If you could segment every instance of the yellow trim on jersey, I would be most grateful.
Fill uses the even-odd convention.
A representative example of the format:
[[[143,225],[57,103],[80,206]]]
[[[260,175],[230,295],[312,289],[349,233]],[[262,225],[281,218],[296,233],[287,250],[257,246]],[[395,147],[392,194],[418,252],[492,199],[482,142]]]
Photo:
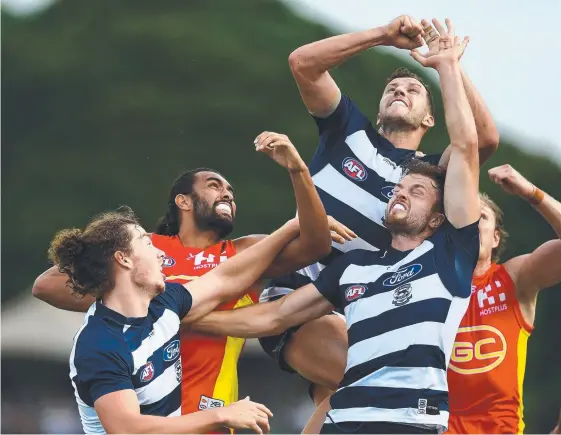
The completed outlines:
[[[220,371],[216,381],[214,390],[213,397],[224,401],[226,405],[238,400],[238,390],[237,367],[237,363],[246,339],[241,338],[227,337],[223,359]],[[234,309],[253,304],[252,299],[247,295],[239,299],[234,307]]]
[[[191,281],[195,279],[200,278],[200,276],[179,275],[171,275],[166,277],[166,281],[180,279],[184,280]]]
[[[518,427],[518,433],[523,435],[524,431],[525,425],[523,418],[523,413],[524,409],[523,402],[523,387],[526,363],[527,355],[527,344],[530,334],[526,330],[521,328],[519,334],[517,346],[517,373],[518,389],[520,400],[520,405],[518,408],[517,412],[519,420]]]

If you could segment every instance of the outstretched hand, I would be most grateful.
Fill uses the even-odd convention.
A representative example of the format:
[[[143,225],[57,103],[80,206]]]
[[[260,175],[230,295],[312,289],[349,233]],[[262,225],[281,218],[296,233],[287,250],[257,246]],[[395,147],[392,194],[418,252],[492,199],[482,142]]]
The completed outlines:
[[[256,151],[261,152],[267,155],[279,164],[291,172],[299,172],[307,170],[307,166],[290,140],[286,135],[272,132],[266,131],[257,136],[254,142]]]
[[[446,62],[457,62],[462,56],[469,41],[469,37],[465,37],[461,43],[459,37],[455,36],[453,24],[447,17],[445,20],[446,26],[446,30],[436,18],[432,20],[436,30],[432,27],[428,21],[423,19],[421,22],[423,26],[423,37],[429,49],[427,53],[421,53],[415,49],[411,50],[411,56],[423,66],[437,69],[441,65]]]

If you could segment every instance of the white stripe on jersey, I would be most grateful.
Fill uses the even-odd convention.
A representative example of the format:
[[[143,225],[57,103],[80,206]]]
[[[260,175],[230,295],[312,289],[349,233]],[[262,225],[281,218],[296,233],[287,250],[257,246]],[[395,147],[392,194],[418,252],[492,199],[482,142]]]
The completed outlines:
[[[361,321],[375,317],[383,313],[399,308],[399,306],[393,305],[394,289],[399,288],[399,284],[392,288],[388,287],[389,291],[362,299],[346,306],[344,310],[348,328]],[[411,299],[408,303],[412,303],[437,298],[442,298],[452,300],[453,296],[450,293],[443,285],[437,273],[424,277],[410,283],[411,287]]]
[[[151,334],[143,340],[140,346],[131,353],[134,361],[134,367],[133,376],[137,373],[139,369],[143,367],[150,356],[161,347],[177,333],[180,320],[177,314],[166,308],[161,316],[153,325],[153,329]]]
[[[155,403],[162,399],[175,390],[175,389],[180,383],[180,379],[177,378],[176,365],[180,360],[179,356],[175,363],[171,365],[160,375],[146,386],[136,389],[135,391],[137,395],[140,405],[145,405]]]
[[[459,298],[455,297],[452,301],[451,305],[449,309],[448,316],[444,325],[442,349],[445,355],[446,366],[448,366],[456,335],[460,324],[469,306],[470,298]]]
[[[385,366],[374,372],[347,386],[340,389],[340,391],[350,387],[374,387],[397,388],[411,388],[412,385],[418,385],[419,378],[427,382],[423,387],[429,389],[447,391],[446,372],[442,369],[431,367],[389,367]]]
[[[337,423],[349,421],[364,422],[370,422],[385,421],[419,425],[419,415],[416,408],[398,408],[394,409],[369,407],[358,408],[336,409],[330,411],[324,423]],[[448,421],[449,416],[449,412],[441,410],[439,415],[432,416],[423,414],[423,426],[433,425],[438,426],[442,425],[442,421]]]
[[[392,183],[398,183],[403,174],[403,169],[389,159],[379,154],[377,148],[372,144],[365,131],[366,130],[360,130],[347,137],[345,141],[346,143],[356,156],[361,161],[369,168],[375,171],[379,176]]]
[[[329,164],[312,177],[315,185],[336,199],[352,208],[380,226],[383,227],[382,219],[385,214],[387,204],[369,193],[338,172],[331,164]]]
[[[363,340],[349,347],[348,351],[347,366],[345,372],[353,367],[390,353],[403,350],[412,345],[427,345],[432,346],[440,344],[435,342],[435,337],[440,337],[444,324],[436,322],[422,322],[386,332],[380,335]],[[353,320],[347,317],[347,323]]]
[[[378,251],[378,249],[359,237],[355,238],[350,241],[346,241],[342,244],[332,241],[332,246],[345,253],[355,249],[358,249],[374,251]],[[317,279],[317,276],[314,278],[312,279]]]
[[[169,413],[168,417],[173,417],[182,415],[181,414],[181,407],[178,408],[178,409],[174,411],[170,414]]]
[[[421,245],[416,248],[400,261],[392,265],[386,266],[381,265],[359,266],[354,264],[347,267],[339,281],[340,285],[355,283],[364,283],[375,282],[379,277],[385,273],[398,271],[397,270],[404,264],[410,263],[435,247],[430,241],[425,240]]]

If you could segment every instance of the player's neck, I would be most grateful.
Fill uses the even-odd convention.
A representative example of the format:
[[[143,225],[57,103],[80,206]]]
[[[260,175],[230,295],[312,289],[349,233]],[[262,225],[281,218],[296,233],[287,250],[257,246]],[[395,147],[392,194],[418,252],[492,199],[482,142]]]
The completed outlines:
[[[477,263],[476,267],[474,271],[473,276],[477,277],[485,275],[490,268],[491,268],[492,262],[490,257],[486,257],[484,258],[480,258]]]
[[[128,318],[135,318],[147,316],[150,302],[152,298],[148,291],[143,291],[133,284],[128,277],[116,277],[115,282],[115,287],[107,294],[103,298],[103,304],[112,310]]]
[[[401,251],[408,251],[414,249],[422,244],[426,237],[423,235],[415,235],[415,236],[403,234],[392,234],[392,238],[391,247],[396,250]]]
[[[380,129],[380,134],[393,144],[396,148],[412,150],[416,150],[419,148],[421,140],[426,131],[420,128],[413,130],[395,130],[387,127]]]
[[[205,249],[219,242],[220,240],[216,231],[210,230],[202,231],[195,226],[194,223],[182,222],[179,231],[178,236],[183,246],[193,248]]]

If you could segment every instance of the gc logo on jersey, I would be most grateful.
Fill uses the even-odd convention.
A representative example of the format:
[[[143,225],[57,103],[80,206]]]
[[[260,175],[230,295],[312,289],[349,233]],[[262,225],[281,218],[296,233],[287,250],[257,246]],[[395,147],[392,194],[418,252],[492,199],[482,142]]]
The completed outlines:
[[[180,347],[179,340],[174,340],[168,346],[167,345],[163,351],[163,357],[164,361],[171,361],[175,360],[178,356],[180,352]]]
[[[507,346],[506,340],[502,332],[497,328],[487,325],[477,325],[479,326],[461,327],[458,329],[449,365],[450,369],[458,373],[467,375],[485,373],[495,368],[506,358]]]
[[[141,370],[140,377],[140,381],[143,382],[147,382],[153,379],[155,372],[154,366],[152,362],[150,360],[149,362],[145,364]]]
[[[367,173],[365,168],[363,164],[356,159],[351,157],[347,157],[343,162],[342,166],[344,171],[347,176],[353,180],[358,181],[364,181],[367,177]]]
[[[164,258],[163,263],[163,267],[171,267],[175,265],[175,260],[172,258],[166,255]]]
[[[400,284],[412,278],[422,271],[422,264],[414,264],[398,270],[391,276],[387,278],[383,281],[383,286],[395,286]]]
[[[345,299],[349,302],[353,301],[361,297],[366,292],[367,288],[366,286],[362,285],[355,285],[348,287],[345,291]]]
[[[412,288],[410,284],[404,284],[394,290],[392,304],[396,306],[400,306],[404,305],[409,302],[412,298]]]

